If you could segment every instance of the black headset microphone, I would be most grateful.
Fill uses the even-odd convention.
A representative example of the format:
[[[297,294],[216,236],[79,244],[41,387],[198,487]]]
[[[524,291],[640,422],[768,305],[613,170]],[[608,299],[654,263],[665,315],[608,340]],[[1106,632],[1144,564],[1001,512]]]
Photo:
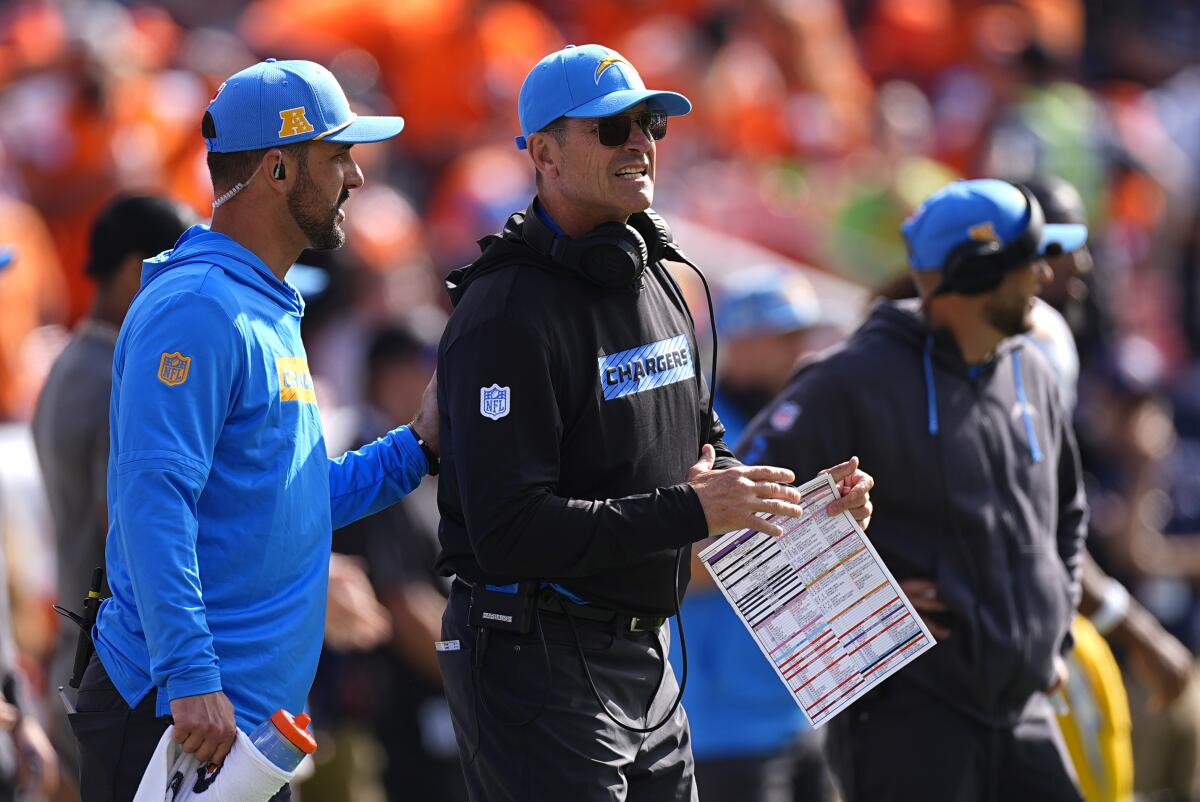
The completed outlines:
[[[637,292],[647,267],[665,258],[684,263],[698,275],[705,290],[712,337],[711,376],[701,448],[712,439],[713,403],[716,391],[717,337],[711,289],[704,274],[678,247],[666,222],[651,209],[631,215],[627,224],[612,222],[602,224],[583,237],[575,239],[556,233],[542,219],[537,210],[535,198],[523,217],[522,237],[534,250],[587,281],[608,289]],[[685,548],[677,549],[673,592],[683,668],[677,695],[669,709],[658,723],[646,728],[635,727],[615,717],[601,698],[592,678],[574,620],[565,604],[562,608],[574,634],[579,658],[593,695],[607,717],[625,730],[641,734],[654,732],[670,721],[680,704],[687,683],[688,661],[679,587]],[[695,338],[695,323],[687,304],[673,278],[667,275],[668,283],[677,303],[688,317]],[[695,380],[703,396],[703,375],[698,369]],[[533,722],[541,712],[537,713],[522,724]]]

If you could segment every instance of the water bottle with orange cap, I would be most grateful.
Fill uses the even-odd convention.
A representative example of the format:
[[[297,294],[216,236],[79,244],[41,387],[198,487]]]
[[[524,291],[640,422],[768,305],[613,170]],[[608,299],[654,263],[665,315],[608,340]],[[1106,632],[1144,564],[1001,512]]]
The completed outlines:
[[[312,753],[317,747],[317,742],[307,728],[311,720],[307,714],[302,713],[294,717],[288,712],[281,709],[253,730],[249,736],[253,745],[275,765],[287,772],[294,772],[305,756]]]

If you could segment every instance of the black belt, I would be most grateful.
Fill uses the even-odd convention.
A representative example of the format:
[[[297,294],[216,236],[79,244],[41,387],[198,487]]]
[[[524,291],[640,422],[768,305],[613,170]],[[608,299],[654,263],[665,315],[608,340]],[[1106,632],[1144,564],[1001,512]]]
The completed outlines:
[[[661,628],[666,621],[664,616],[637,616],[590,604],[578,603],[551,587],[544,587],[537,593],[537,606],[541,610],[581,621],[613,625],[618,632],[654,632]],[[455,575],[454,582],[469,591],[473,589],[473,583]]]

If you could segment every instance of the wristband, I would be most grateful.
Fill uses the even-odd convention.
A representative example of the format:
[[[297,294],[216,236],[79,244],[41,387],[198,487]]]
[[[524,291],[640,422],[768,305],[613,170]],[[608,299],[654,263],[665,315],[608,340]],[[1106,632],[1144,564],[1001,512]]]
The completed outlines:
[[[438,456],[411,424],[408,428],[416,440],[419,447],[427,460],[427,473],[431,476],[437,476],[440,469],[440,461]]]
[[[1126,619],[1131,605],[1131,598],[1127,589],[1115,579],[1109,578],[1105,586],[1100,607],[1088,617],[1092,624],[1102,636],[1106,636]]]

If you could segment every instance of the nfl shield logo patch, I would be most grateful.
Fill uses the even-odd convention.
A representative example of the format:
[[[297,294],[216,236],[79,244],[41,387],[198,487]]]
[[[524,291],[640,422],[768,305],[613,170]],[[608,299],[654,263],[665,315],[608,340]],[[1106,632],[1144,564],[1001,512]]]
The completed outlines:
[[[158,379],[169,386],[175,386],[184,383],[187,379],[190,366],[191,358],[178,352],[172,353],[162,353],[158,374]]]
[[[480,410],[482,415],[493,420],[497,420],[509,414],[510,408],[510,387],[502,387],[494,384],[490,387],[481,387],[480,392]]]
[[[770,416],[770,422],[773,428],[779,431],[789,430],[795,422],[800,413],[800,408],[796,403],[789,401],[785,401],[778,406]]]

